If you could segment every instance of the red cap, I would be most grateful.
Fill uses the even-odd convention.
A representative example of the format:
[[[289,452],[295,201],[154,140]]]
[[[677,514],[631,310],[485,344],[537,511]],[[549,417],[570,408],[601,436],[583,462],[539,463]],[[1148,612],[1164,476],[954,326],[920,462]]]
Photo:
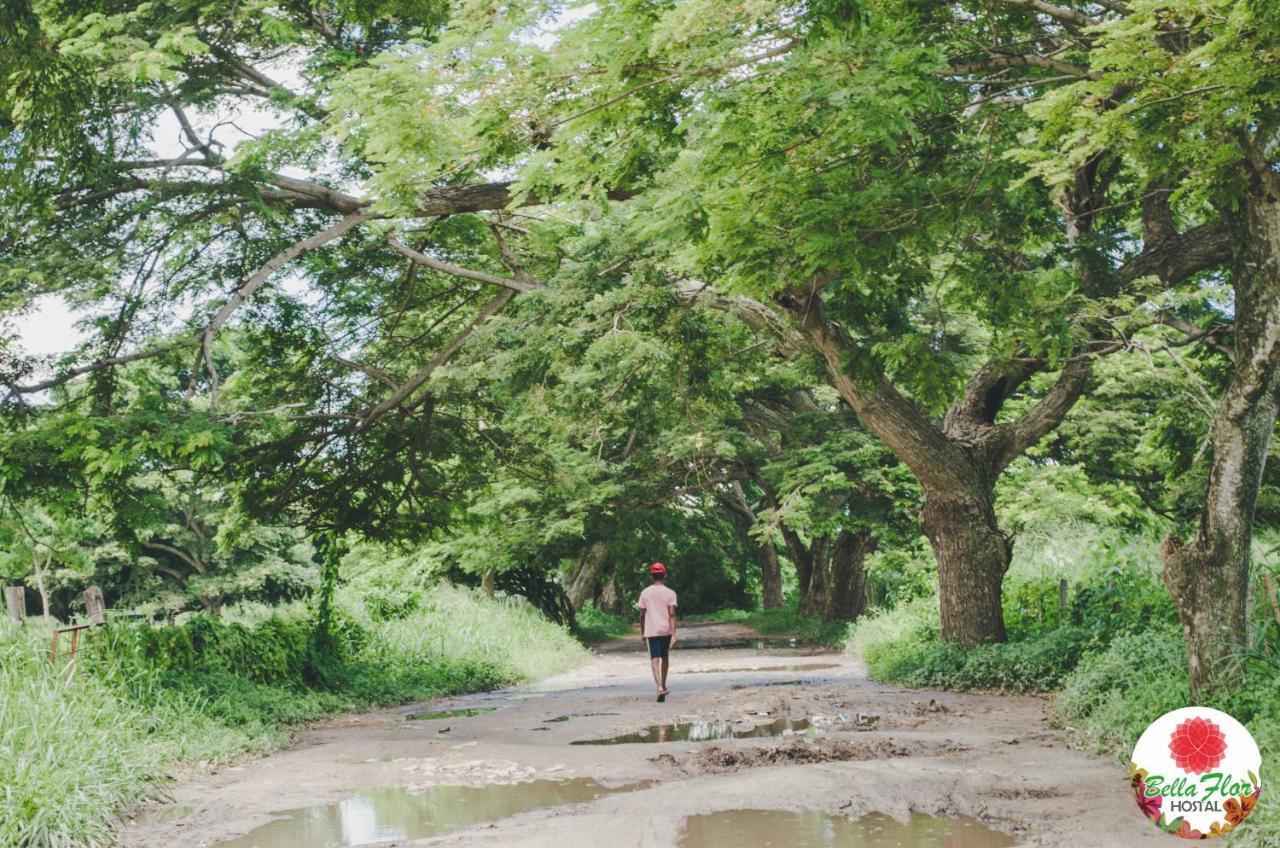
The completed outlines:
[[[651,574],[665,574],[667,569],[666,569],[665,565],[659,562],[656,562],[651,565],[650,570]]]

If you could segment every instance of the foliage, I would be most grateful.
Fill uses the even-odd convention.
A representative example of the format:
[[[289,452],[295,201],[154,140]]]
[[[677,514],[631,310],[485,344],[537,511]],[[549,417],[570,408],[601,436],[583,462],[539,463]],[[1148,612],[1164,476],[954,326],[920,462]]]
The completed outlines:
[[[1084,654],[1096,644],[1096,634],[1082,627],[1064,627],[1024,639],[1001,644],[985,645],[968,651],[944,644],[930,645],[907,654],[899,655],[880,668],[884,678],[914,686],[933,688],[992,690],[1015,692],[1046,692],[1055,690]]]
[[[1178,628],[1166,626],[1119,637],[1104,651],[1085,657],[1067,678],[1054,702],[1055,721],[1069,732],[1075,741],[1088,749],[1126,762],[1145,727],[1164,713],[1187,705],[1189,694],[1183,637]],[[1254,668],[1246,687],[1240,691],[1214,693],[1204,704],[1227,712],[1245,724],[1256,739],[1265,761],[1280,751],[1280,705],[1274,695],[1280,682],[1280,665],[1264,665]],[[1272,845],[1280,834],[1280,799],[1264,794],[1248,824],[1232,836],[1233,841],[1251,848]]]
[[[793,594],[788,596],[783,607],[771,610],[744,610],[728,608],[709,614],[693,616],[690,620],[703,621],[738,622],[765,636],[794,637],[806,643],[835,647],[844,643],[848,632],[849,624],[843,621],[824,621],[818,617],[802,617],[798,615],[797,597]]]
[[[178,627],[120,623],[90,633],[71,684],[47,661],[48,632],[34,620],[22,628],[0,621],[0,777],[8,790],[0,801],[0,843],[14,846],[113,845],[115,816],[122,807],[160,795],[172,762],[226,762],[246,752],[263,753],[287,741],[287,725],[337,712],[482,689],[552,674],[580,661],[585,653],[563,632],[517,601],[490,601],[455,588],[424,589],[421,611],[384,622],[365,615],[354,592],[339,592],[339,656],[336,662],[313,653],[313,624],[305,606],[276,609],[245,607],[235,612],[243,621],[224,622],[199,614]]]
[[[635,618],[625,618],[598,607],[589,601],[578,614],[576,620],[576,636],[586,644],[596,644],[625,637],[632,633],[636,623]]]

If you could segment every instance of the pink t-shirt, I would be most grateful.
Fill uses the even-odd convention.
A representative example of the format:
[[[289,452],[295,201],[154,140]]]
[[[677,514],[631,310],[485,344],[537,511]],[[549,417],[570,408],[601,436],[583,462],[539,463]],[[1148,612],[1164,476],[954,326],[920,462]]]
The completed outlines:
[[[677,594],[665,585],[656,583],[641,591],[638,606],[645,611],[643,637],[665,636],[673,634],[672,610],[677,606]]]

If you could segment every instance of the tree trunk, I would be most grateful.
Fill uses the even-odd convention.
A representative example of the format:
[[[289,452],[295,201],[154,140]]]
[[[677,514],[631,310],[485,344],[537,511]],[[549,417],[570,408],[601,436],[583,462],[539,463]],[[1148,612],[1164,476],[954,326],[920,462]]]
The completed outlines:
[[[37,590],[41,600],[43,617],[47,622],[50,618],[50,609],[45,577],[45,573],[52,559],[52,551],[46,552],[43,563],[40,562],[39,554],[33,550],[33,560],[34,574]]]
[[[591,544],[580,560],[578,569],[566,591],[571,605],[575,613],[580,612],[586,602],[591,596],[598,576],[607,555],[607,543],[598,541]]]
[[[831,554],[830,537],[819,537],[812,540],[809,549],[809,564],[807,584],[801,583],[798,604],[798,617],[809,618],[818,616],[822,613],[827,594],[828,577]]]
[[[866,606],[865,583],[865,557],[876,548],[876,540],[871,531],[865,529],[855,534],[843,529],[838,536],[833,554],[830,579],[823,617],[825,621],[843,620],[850,621],[861,615]]]
[[[782,585],[780,567],[777,551],[770,538],[756,545],[756,557],[761,570],[763,602],[763,608],[767,610],[779,608],[783,605]],[[736,480],[731,482],[721,491],[720,500],[731,519],[747,538],[751,540],[751,532],[756,524],[756,515],[749,502],[742,484]],[[748,465],[748,470],[757,484],[765,493],[766,503],[774,503],[762,479]]]
[[[809,549],[805,547],[798,534],[784,525],[779,528],[786,545],[788,554],[796,574],[797,590],[800,605],[803,606],[810,582],[812,567],[812,560]]]
[[[1161,546],[1165,581],[1177,605],[1187,647],[1192,699],[1198,700],[1212,689],[1232,687],[1242,675],[1241,654],[1247,640],[1247,607],[1254,512],[1277,415],[1280,390],[1280,198],[1262,199],[1253,194],[1245,205],[1234,272],[1235,304],[1234,360],[1230,379],[1219,401],[1213,424],[1210,474],[1197,537],[1189,543],[1170,535]]]
[[[961,494],[932,492],[926,489],[922,518],[924,531],[931,543],[938,565],[942,639],[966,649],[985,643],[1004,641],[1006,637],[1001,604],[1002,580],[1011,560],[1012,544],[997,527],[991,491]]]
[[[777,609],[783,607],[783,597],[780,564],[776,548],[771,540],[766,540],[757,547],[757,558],[761,569],[762,581],[762,603],[765,610]]]
[[[621,607],[621,599],[617,589],[616,578],[615,574],[610,574],[606,581],[602,587],[598,599],[598,604],[600,608],[611,612],[618,612]]]

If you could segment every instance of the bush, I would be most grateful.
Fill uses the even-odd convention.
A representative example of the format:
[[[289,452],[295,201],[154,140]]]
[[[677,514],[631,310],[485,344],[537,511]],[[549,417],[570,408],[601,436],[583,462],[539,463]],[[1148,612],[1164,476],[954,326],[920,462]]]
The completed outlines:
[[[596,644],[623,637],[631,633],[633,621],[599,608],[589,601],[576,616],[576,634],[580,640],[586,644]]]
[[[935,596],[927,596],[887,609],[866,615],[853,624],[846,646],[846,651],[860,657],[866,664],[870,678],[880,681],[893,681],[898,679],[898,675],[909,670],[899,668],[899,660],[905,653],[917,651],[929,645],[937,644],[939,639],[938,600]]]
[[[914,686],[954,689],[998,690],[1013,692],[1047,692],[1055,690],[1084,654],[1095,642],[1092,633],[1084,628],[1067,627],[1046,632],[1022,641],[982,646],[968,651],[947,645],[933,644],[898,658],[889,665],[886,677]]]
[[[363,605],[361,592],[340,590],[335,621],[339,637],[335,658],[316,654],[310,612],[299,603],[268,614],[249,608],[244,621],[222,621],[196,615],[179,626],[115,625],[88,634],[75,679],[69,683],[47,660],[48,631],[37,621],[18,627],[0,621],[0,781],[7,789],[0,797],[0,846],[112,845],[116,815],[122,807],[160,795],[166,765],[179,760],[224,762],[246,752],[265,752],[287,741],[286,726],[341,711],[483,689],[551,674],[569,668],[587,654],[569,635],[517,600],[490,600],[460,589],[442,587],[422,593],[423,602],[413,611],[389,619]]]
[[[1153,719],[1190,703],[1185,648],[1180,631],[1173,627],[1158,627],[1149,632],[1120,636],[1104,651],[1085,657],[1067,679],[1053,706],[1055,722],[1066,729],[1074,741],[1093,752],[1108,755],[1126,763],[1141,734]],[[1280,668],[1267,662],[1251,668],[1244,689],[1208,698],[1205,704],[1233,715],[1250,729],[1260,748],[1264,763],[1274,762],[1280,751]],[[1231,845],[1258,848],[1280,844],[1280,797],[1265,790],[1249,822],[1231,835]]]

